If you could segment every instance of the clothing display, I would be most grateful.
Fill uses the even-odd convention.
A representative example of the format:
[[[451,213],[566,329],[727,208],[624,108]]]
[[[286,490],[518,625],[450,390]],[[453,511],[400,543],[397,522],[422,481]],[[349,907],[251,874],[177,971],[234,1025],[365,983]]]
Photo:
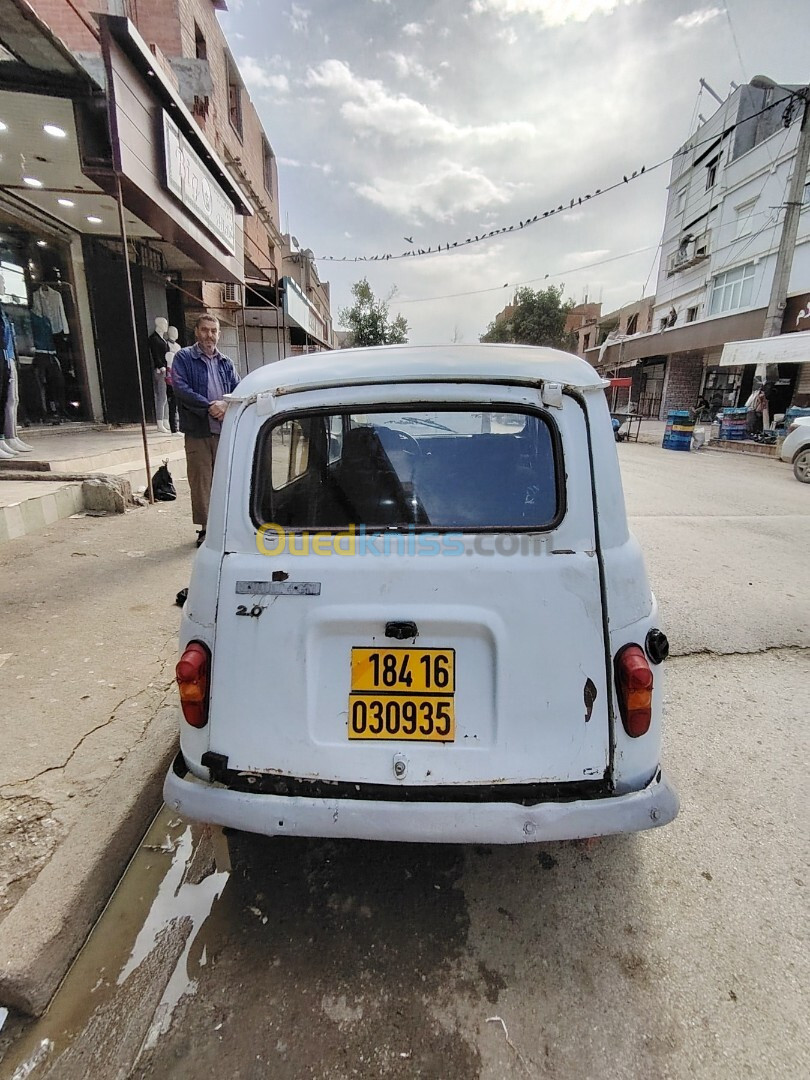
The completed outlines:
[[[0,436],[14,437],[16,433],[16,409],[17,405],[14,328],[4,309],[0,305],[0,336],[2,340],[2,354],[0,358]]]
[[[31,311],[37,315],[44,316],[49,320],[52,333],[57,334],[69,334],[69,327],[62,297],[60,292],[44,283],[33,295],[31,306]]]
[[[154,330],[149,336],[148,341],[148,345],[153,367],[156,369],[166,366],[166,354],[168,343],[164,336]]]

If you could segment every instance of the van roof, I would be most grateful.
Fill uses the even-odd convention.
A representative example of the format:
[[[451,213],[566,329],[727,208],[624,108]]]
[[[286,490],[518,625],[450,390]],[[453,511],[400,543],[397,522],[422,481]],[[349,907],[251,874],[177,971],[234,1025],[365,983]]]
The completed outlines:
[[[240,401],[261,394],[289,393],[300,390],[359,384],[459,381],[505,383],[527,383],[550,382],[581,389],[603,388],[605,382],[590,364],[575,355],[549,348],[519,345],[482,344],[466,345],[447,344],[426,346],[401,345],[327,351],[290,357],[262,366],[244,378],[230,397]]]

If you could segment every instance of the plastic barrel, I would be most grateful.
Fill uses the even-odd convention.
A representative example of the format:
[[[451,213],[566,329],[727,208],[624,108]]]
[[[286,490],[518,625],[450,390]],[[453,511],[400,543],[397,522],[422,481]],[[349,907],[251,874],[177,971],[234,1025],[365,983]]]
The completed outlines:
[[[747,438],[747,409],[743,408],[723,409],[719,436],[720,440],[729,441],[740,441]]]
[[[694,422],[688,410],[673,410],[668,413],[662,448],[679,451],[687,451],[691,449],[692,436],[694,428]]]

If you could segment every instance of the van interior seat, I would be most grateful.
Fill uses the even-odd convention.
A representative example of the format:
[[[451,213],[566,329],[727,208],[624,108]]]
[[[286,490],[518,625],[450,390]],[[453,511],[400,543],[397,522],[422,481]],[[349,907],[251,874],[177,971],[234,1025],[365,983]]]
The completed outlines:
[[[403,487],[375,430],[370,427],[364,426],[351,429],[345,434],[341,456],[333,468],[332,479],[340,500],[345,505],[350,522],[369,525],[387,525],[412,520],[412,510],[407,501]]]

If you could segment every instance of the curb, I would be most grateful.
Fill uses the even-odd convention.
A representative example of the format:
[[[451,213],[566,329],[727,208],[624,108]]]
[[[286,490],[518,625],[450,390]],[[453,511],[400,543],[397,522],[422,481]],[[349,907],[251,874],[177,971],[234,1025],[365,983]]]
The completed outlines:
[[[42,1015],[116,887],[126,867],[161,804],[163,779],[178,748],[178,723],[176,707],[161,708],[144,736],[94,798],[84,817],[73,828],[26,892],[0,925],[0,1003],[33,1017]]]

